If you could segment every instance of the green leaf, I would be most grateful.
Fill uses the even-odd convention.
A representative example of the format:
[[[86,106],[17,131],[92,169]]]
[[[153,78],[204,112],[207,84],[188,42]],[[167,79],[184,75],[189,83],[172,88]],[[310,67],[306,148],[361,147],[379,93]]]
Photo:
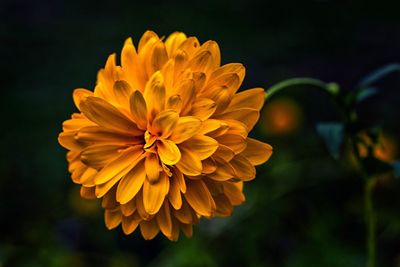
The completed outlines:
[[[370,97],[375,95],[378,93],[378,89],[374,87],[366,87],[359,90],[357,91],[355,97],[355,102],[358,103],[363,101]]]
[[[379,70],[374,71],[359,82],[359,87],[367,87],[372,84],[383,78],[388,75],[394,72],[399,71],[400,71],[400,64],[396,63],[392,63],[394,64],[390,64],[378,69]]]
[[[330,122],[328,123],[321,123],[317,124],[316,129],[318,133],[323,139],[327,147],[329,152],[333,158],[338,159],[340,155],[340,151],[344,138],[344,124],[339,122]]]

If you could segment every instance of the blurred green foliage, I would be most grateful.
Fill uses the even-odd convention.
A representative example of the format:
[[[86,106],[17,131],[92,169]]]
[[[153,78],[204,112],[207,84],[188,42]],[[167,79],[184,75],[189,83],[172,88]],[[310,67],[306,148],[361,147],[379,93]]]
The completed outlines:
[[[271,116],[266,105],[257,128],[252,135],[273,145],[274,153],[270,161],[258,168],[257,178],[245,186],[247,202],[235,210],[232,217],[201,222],[195,229],[193,239],[180,238],[176,244],[158,236],[154,241],[144,241],[138,233],[125,237],[120,229],[108,231],[104,225],[102,212],[98,204],[80,199],[76,187],[69,178],[64,150],[56,142],[62,123],[74,110],[71,94],[75,87],[93,88],[97,70],[103,65],[108,54],[119,52],[126,37],[131,36],[136,42],[145,30],[152,29],[163,36],[179,29],[202,40],[215,39],[220,45],[224,62],[242,62],[248,68],[243,88],[262,86],[266,88],[283,79],[298,76],[307,76],[337,82],[343,92],[349,92],[364,75],[381,66],[400,60],[400,21],[395,2],[321,1],[202,1],[194,2],[168,1],[135,2],[131,1],[96,2],[70,1],[5,1],[0,2],[0,77],[3,91],[0,100],[2,115],[0,162],[0,266],[111,266],[223,266],[342,267],[365,266],[365,230],[363,214],[363,181],[360,177],[346,142],[341,143],[339,161],[332,157],[325,142],[316,129],[317,124],[340,121],[341,115],[327,95],[311,87],[279,93],[269,100],[271,104],[281,98],[292,99],[303,118],[295,131],[276,135],[264,125]],[[378,181],[374,195],[378,217],[378,266],[400,266],[400,182],[382,173]],[[368,129],[377,125],[394,136],[394,145],[399,146],[399,129],[400,78],[393,74],[373,85],[379,92],[361,102],[357,108],[359,119],[358,129]]]

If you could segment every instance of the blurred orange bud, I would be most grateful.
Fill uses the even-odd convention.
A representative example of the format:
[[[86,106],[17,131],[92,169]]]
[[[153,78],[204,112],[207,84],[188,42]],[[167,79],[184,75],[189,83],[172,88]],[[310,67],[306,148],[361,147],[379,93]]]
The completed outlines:
[[[263,114],[262,126],[266,133],[270,135],[288,135],[296,133],[302,126],[303,122],[303,112],[300,106],[293,100],[289,98],[279,98],[266,103]]]

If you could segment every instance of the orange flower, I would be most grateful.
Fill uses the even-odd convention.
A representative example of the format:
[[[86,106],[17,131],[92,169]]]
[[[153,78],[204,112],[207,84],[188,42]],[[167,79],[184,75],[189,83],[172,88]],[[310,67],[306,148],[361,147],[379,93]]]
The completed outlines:
[[[59,136],[59,143],[69,150],[67,157],[72,180],[81,186],[81,196],[85,198],[102,198],[106,225],[110,230],[121,224],[125,234],[130,234],[139,226],[144,239],[152,239],[160,231],[171,240],[177,240],[181,228],[186,236],[192,236],[192,225],[198,223],[200,217],[229,216],[234,207],[246,200],[242,192],[243,182],[252,180],[256,173],[255,166],[266,162],[272,153],[271,146],[246,136],[259,119],[259,113],[264,101],[264,89],[257,88],[237,93],[245,75],[245,68],[240,64],[234,63],[220,66],[220,51],[216,42],[208,41],[201,45],[195,37],[187,37],[182,33],[173,33],[163,42],[154,32],[148,31],[142,37],[136,50],[130,38],[125,42],[121,57],[121,66],[117,66],[115,53],[109,57],[104,68],[99,71],[94,92],[84,89],[76,89],[73,94],[75,105],[81,111],[63,123],[63,131]]]

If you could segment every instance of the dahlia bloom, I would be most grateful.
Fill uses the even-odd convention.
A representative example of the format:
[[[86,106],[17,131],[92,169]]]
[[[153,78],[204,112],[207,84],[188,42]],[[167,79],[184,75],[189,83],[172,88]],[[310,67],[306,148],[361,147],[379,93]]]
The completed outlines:
[[[216,42],[208,41],[201,45],[197,39],[178,32],[171,34],[165,41],[149,30],[141,37],[137,51],[131,39],[127,39],[122,50],[120,65],[116,64],[116,54],[110,55],[103,69],[99,71],[94,92],[80,88],[73,91],[73,100],[79,111],[63,123],[63,131],[59,136],[59,143],[68,150],[67,158],[73,182],[81,185],[81,197],[90,199],[101,198],[107,228],[112,229],[121,224],[124,234],[130,234],[139,226],[144,239],[153,239],[160,231],[171,240],[178,240],[180,228],[186,236],[192,236],[192,225],[198,223],[201,217],[230,216],[234,207],[244,202],[243,182],[252,180],[256,174],[255,166],[266,162],[272,153],[272,146],[248,137],[248,132],[253,128],[259,117],[259,113],[264,101],[264,89],[256,88],[237,93],[245,75],[245,68],[240,64],[234,63],[221,66],[219,48]]]

